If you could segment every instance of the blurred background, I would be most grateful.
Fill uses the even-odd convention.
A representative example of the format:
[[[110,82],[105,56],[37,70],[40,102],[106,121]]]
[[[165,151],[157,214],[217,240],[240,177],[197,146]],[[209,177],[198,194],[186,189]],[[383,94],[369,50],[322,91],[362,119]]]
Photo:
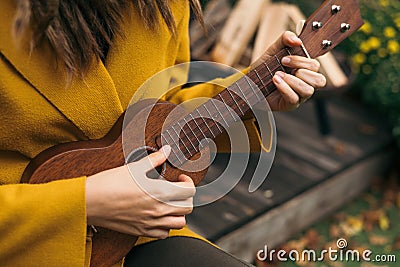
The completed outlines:
[[[328,79],[328,86],[316,93],[312,99],[295,111],[274,113],[278,134],[278,144],[275,161],[267,180],[255,193],[249,193],[247,188],[258,153],[252,153],[250,162],[243,179],[231,193],[213,204],[195,209],[188,219],[191,227],[224,249],[258,266],[400,266],[400,159],[400,0],[359,0],[361,13],[365,23],[362,28],[341,44],[329,55],[320,59],[322,71]],[[206,35],[197,21],[193,19],[190,26],[192,60],[211,60],[242,69],[248,66],[285,30],[295,31],[298,21],[310,15],[323,2],[318,0],[291,0],[283,1],[253,0],[202,0],[202,4],[205,15]],[[295,250],[338,248],[336,243],[341,237],[348,242],[344,250],[356,250],[361,253],[368,249],[373,251],[373,255],[394,255],[397,262],[358,262],[330,261],[326,256],[324,261],[298,261],[280,262],[276,259],[260,260],[255,255],[266,245],[271,249]],[[210,169],[209,177],[221,172],[229,159],[229,154],[220,153]]]

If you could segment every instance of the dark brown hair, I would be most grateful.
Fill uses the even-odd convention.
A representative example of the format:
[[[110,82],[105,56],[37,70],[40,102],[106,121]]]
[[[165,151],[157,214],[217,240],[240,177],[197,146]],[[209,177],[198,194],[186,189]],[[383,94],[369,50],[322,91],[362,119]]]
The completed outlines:
[[[122,21],[122,16],[127,8],[133,5],[141,16],[146,26],[151,30],[156,30],[160,22],[157,15],[159,11],[172,35],[176,36],[176,25],[167,0],[49,0],[17,0],[17,10],[14,22],[14,35],[18,38],[25,33],[30,33],[31,49],[35,49],[42,41],[47,41],[55,52],[56,57],[64,66],[69,80],[75,76],[84,77],[94,59],[104,58],[104,48],[112,44],[112,35],[122,35],[121,25]],[[201,9],[198,0],[189,0],[192,9],[196,17],[203,23]]]

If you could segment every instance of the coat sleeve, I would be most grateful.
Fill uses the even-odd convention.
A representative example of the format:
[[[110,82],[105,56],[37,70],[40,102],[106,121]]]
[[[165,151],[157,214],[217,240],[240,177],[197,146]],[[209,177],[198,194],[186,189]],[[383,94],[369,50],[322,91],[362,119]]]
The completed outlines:
[[[85,196],[85,177],[70,179],[35,185],[11,183],[0,185],[0,261],[2,266],[83,266],[85,262],[86,223]],[[0,151],[0,181],[5,184],[18,179],[29,160],[18,153],[6,151]]]

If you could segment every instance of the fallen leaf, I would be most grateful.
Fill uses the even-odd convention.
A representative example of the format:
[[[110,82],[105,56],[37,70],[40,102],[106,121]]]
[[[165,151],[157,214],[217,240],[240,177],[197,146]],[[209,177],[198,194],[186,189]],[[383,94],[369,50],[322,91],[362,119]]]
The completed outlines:
[[[400,237],[399,235],[396,239],[394,244],[393,245],[393,249],[396,250],[400,250]]]
[[[371,207],[375,207],[378,201],[377,200],[372,194],[366,194],[363,198],[370,206]]]
[[[385,214],[379,217],[379,227],[383,230],[385,231],[389,229],[390,225],[390,222],[388,217]]]
[[[317,231],[313,229],[311,229],[307,231],[305,235],[306,243],[306,247],[310,249],[316,249],[319,247],[320,243],[321,237]]]
[[[362,255],[363,252],[369,249],[369,248],[361,246],[356,246],[351,248],[353,249],[351,250],[355,250],[358,251],[359,255]]]
[[[367,135],[373,135],[377,133],[377,128],[375,126],[368,124],[364,124],[366,123],[359,125],[359,131],[364,134]]]
[[[346,218],[346,214],[342,212],[338,212],[340,213],[337,213],[333,215],[334,219],[339,220],[337,221],[342,221]]]
[[[296,263],[296,265],[304,267],[314,267],[315,265],[315,263],[313,262],[308,261],[304,259],[303,259],[300,257],[298,261],[294,262]]]
[[[341,143],[340,144],[339,142],[335,144],[333,148],[335,153],[338,155],[344,155],[346,152],[347,151],[346,146],[345,144]]]
[[[303,251],[306,247],[307,241],[304,237],[298,240],[294,240],[290,241],[286,244],[289,249],[288,251],[292,250]]]
[[[346,236],[353,236],[357,234],[362,231],[363,227],[363,220],[359,217],[357,217],[349,216],[345,222],[340,224],[341,229]]]
[[[335,261],[337,262],[330,261],[329,264],[331,267],[344,267],[343,263],[339,262]]]
[[[267,261],[262,261],[258,259],[257,258],[257,257],[254,258],[256,259],[255,262],[257,267],[277,267],[278,265],[278,263],[271,262]]]
[[[380,246],[388,244],[390,240],[386,237],[377,235],[370,235],[369,238],[369,242],[373,245],[382,245]]]
[[[339,226],[338,226],[334,224],[330,226],[329,233],[330,237],[335,238],[337,238],[341,236],[342,234]]]
[[[379,218],[384,214],[383,210],[379,209],[377,210],[371,210],[364,212],[363,211],[363,216],[365,223],[371,224],[372,226],[379,223]]]

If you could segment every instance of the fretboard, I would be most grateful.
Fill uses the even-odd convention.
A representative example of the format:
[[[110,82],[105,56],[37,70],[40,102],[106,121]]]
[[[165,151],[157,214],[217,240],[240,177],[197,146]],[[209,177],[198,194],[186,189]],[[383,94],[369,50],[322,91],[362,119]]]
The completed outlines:
[[[184,163],[201,149],[205,139],[213,139],[222,133],[233,124],[239,120],[257,104],[263,100],[276,89],[272,79],[277,70],[289,73],[293,70],[285,67],[281,63],[282,58],[289,55],[297,55],[306,56],[301,47],[285,48],[267,60],[251,70],[248,74],[244,76],[212,98],[172,125],[162,132],[161,137],[164,144],[170,144],[172,151],[168,159],[174,166],[179,166]]]

